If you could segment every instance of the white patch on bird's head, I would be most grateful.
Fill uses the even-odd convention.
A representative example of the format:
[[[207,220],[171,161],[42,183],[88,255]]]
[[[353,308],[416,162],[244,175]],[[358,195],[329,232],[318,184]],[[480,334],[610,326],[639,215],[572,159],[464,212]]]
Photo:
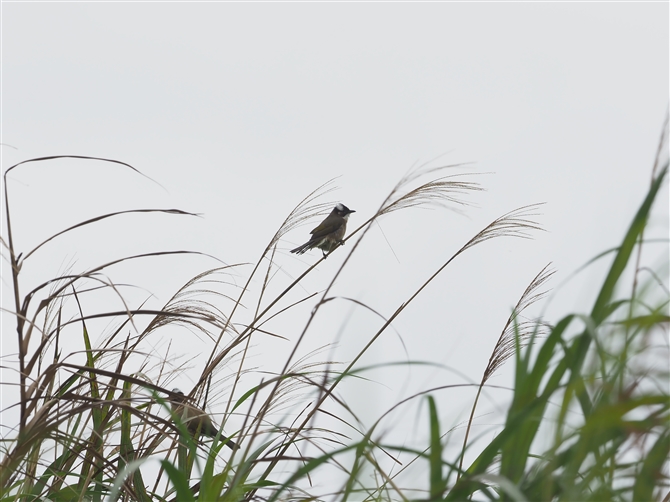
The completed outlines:
[[[348,209],[341,203],[338,203],[335,207],[335,209],[339,212],[343,212]]]

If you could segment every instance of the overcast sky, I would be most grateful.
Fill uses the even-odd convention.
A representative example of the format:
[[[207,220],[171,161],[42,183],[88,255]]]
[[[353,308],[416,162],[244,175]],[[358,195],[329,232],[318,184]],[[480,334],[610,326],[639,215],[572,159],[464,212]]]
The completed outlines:
[[[387,216],[370,230],[333,292],[359,300],[387,316],[467,240],[496,217],[525,204],[545,202],[538,220],[546,230],[530,240],[493,240],[458,258],[413,304],[365,361],[429,360],[448,369],[397,369],[367,375],[378,384],[361,385],[348,399],[365,420],[372,420],[405,395],[431,386],[479,380],[510,310],[532,278],[550,261],[557,272],[551,285],[556,287],[587,260],[618,243],[646,191],[668,101],[668,3],[2,3],[2,143],[3,171],[16,162],[37,156],[65,154],[107,157],[130,163],[163,187],[125,170],[79,160],[28,166],[11,175],[10,192],[18,250],[29,249],[52,233],[98,213],[141,207],[174,207],[202,214],[202,218],[143,216],[93,227],[45,247],[25,272],[29,285],[70,266],[77,270],[129,252],[190,248],[210,254],[227,263],[254,262],[288,213],[308,193],[333,177],[339,189],[322,199],[342,202],[356,211],[349,220],[351,230],[370,217],[397,181],[414,165],[440,158],[429,165],[472,163],[452,172],[489,173],[471,177],[487,190],[466,197],[473,205],[462,215],[442,210],[408,210]],[[379,325],[379,319],[341,300],[328,307],[300,353],[342,338],[333,360],[347,360]],[[138,301],[153,293],[156,308],[190,277],[217,263],[207,258],[182,258],[120,269],[115,279],[147,288],[129,295]],[[550,322],[574,310],[588,312],[607,259],[560,288],[545,309]],[[304,242],[317,219],[287,234],[279,244],[277,289],[318,259],[320,251],[297,257],[287,251]],[[187,390],[200,373],[211,343],[175,337],[175,346],[195,367],[176,384]],[[466,418],[473,392],[438,395],[446,427]],[[320,266],[292,298],[324,288],[349,249],[344,247]],[[268,369],[292,343],[257,339],[253,364]],[[668,193],[665,187],[652,223],[655,237],[668,235]],[[273,327],[293,342],[310,311],[308,306],[293,318],[280,321]],[[10,321],[3,317],[2,353],[15,353]],[[511,364],[493,384],[510,385]],[[646,255],[651,265],[664,251],[657,246]],[[9,278],[3,277],[3,306],[7,306]],[[486,418],[486,424],[501,423],[501,417]]]

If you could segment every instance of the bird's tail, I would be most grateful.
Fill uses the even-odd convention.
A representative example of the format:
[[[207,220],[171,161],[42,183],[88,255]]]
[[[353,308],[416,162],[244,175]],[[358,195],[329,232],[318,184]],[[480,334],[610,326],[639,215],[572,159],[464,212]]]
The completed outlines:
[[[233,450],[238,447],[237,446],[237,445],[233,440],[222,434],[220,436],[220,442],[226,444],[226,446]],[[211,437],[215,437],[219,434],[219,430],[215,427],[212,424],[212,427],[210,431],[207,431],[211,433],[212,434],[206,434]]]
[[[312,245],[311,241],[291,250],[290,253],[295,253],[300,255],[304,253],[312,247]]]
[[[220,442],[225,443],[226,446],[232,450],[235,450],[237,447],[237,445],[233,440],[222,434],[220,437]]]

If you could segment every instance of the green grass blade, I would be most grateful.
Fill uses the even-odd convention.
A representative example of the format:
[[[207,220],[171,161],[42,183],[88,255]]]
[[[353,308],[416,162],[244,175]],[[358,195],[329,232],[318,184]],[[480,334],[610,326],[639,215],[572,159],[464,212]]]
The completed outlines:
[[[652,206],[657,194],[661,187],[668,171],[667,163],[653,182],[650,189],[642,204],[636,214],[631,224],[615,257],[595,303],[592,309],[591,316],[598,325],[607,317],[607,307],[614,292],[616,286],[629,260],[635,246],[645,226],[651,210]]]
[[[427,396],[429,411],[430,443],[429,463],[430,465],[430,500],[440,500],[444,491],[445,483],[442,477],[442,450],[439,420],[437,409],[433,396]]]
[[[663,468],[670,456],[670,431],[667,427],[649,451],[642,464],[642,468],[637,475],[635,484],[633,490],[633,500],[639,501],[648,500],[653,500],[654,487],[658,486],[659,480],[663,478]]]

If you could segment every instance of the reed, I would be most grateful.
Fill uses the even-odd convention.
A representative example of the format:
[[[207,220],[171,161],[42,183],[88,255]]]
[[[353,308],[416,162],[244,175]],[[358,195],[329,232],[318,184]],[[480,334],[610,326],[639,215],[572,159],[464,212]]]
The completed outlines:
[[[28,160],[9,168],[4,175],[5,223],[4,256],[11,266],[12,304],[1,307],[15,318],[14,354],[4,354],[6,367],[15,369],[16,378],[0,385],[19,389],[17,402],[3,402],[4,410],[18,410],[17,424],[7,424],[0,446],[0,500],[137,500],[192,501],[311,500],[668,500],[668,454],[670,447],[668,368],[648,365],[669,348],[651,343],[668,329],[668,285],[643,272],[638,255],[645,244],[644,230],[657,194],[666,181],[668,165],[658,162],[647,194],[619,247],[600,257],[613,259],[590,312],[567,314],[554,325],[523,317],[528,306],[542,300],[553,271],[545,266],[523,292],[500,335],[478,385],[471,385],[474,399],[462,444],[451,459],[446,446],[454,431],[441,431],[439,391],[452,386],[423,390],[382,413],[373,425],[365,429],[338,390],[344,380],[362,378],[361,358],[392,329],[392,324],[459,255],[478,245],[502,238],[528,238],[541,229],[537,220],[539,204],[524,205],[505,214],[478,231],[389,312],[378,312],[357,300],[343,299],[378,315],[380,322],[354,357],[342,365],[297,356],[319,311],[332,300],[331,289],[375,221],[411,207],[435,205],[459,212],[468,206],[468,196],[483,189],[472,175],[453,171],[460,166],[420,167],[405,175],[369,218],[347,235],[341,263],[319,293],[304,293],[302,284],[323,258],[278,288],[271,287],[283,255],[282,238],[297,226],[328,211],[333,204],[321,200],[333,188],[330,181],[307,196],[291,212],[251,266],[221,265],[201,272],[181,286],[160,309],[131,304],[124,294],[126,285],[113,281],[115,267],[124,262],[194,254],[187,250],[159,251],[122,257],[85,269],[42,278],[38,285],[25,293],[24,276],[32,257],[53,239],[66,239],[75,229],[93,229],[104,220],[148,213],[192,218],[195,214],[175,209],[139,209],[101,214],[46,237],[30,251],[15,248],[8,173],[63,158],[143,174],[133,166],[116,160],[77,156],[56,156]],[[186,398],[202,408],[225,393],[225,411],[215,417],[217,428],[235,441],[232,448],[219,436],[206,443],[192,433],[169,406],[171,383],[177,375],[168,352],[158,357],[146,348],[174,327],[186,328],[213,346],[205,361],[191,361],[201,374]],[[512,359],[516,367],[513,395],[500,432],[486,444],[470,437],[481,392],[498,369]],[[260,336],[283,337],[268,330],[268,322],[281,316],[293,322],[292,347],[277,374],[261,374],[248,359],[251,343]],[[427,444],[410,447],[387,442],[379,424],[396,408],[426,402]],[[117,297],[125,308],[106,311],[85,311],[88,299],[104,293]],[[425,488],[404,487],[409,467],[425,466]],[[347,424],[352,436],[314,424],[323,415]],[[107,335],[88,330],[95,319],[108,319],[114,327]],[[343,476],[339,486],[320,493],[333,468]],[[628,296],[621,294],[623,272],[632,267],[634,280]],[[313,307],[306,317],[293,314],[306,301]],[[475,451],[475,461],[465,463],[465,454]]]

